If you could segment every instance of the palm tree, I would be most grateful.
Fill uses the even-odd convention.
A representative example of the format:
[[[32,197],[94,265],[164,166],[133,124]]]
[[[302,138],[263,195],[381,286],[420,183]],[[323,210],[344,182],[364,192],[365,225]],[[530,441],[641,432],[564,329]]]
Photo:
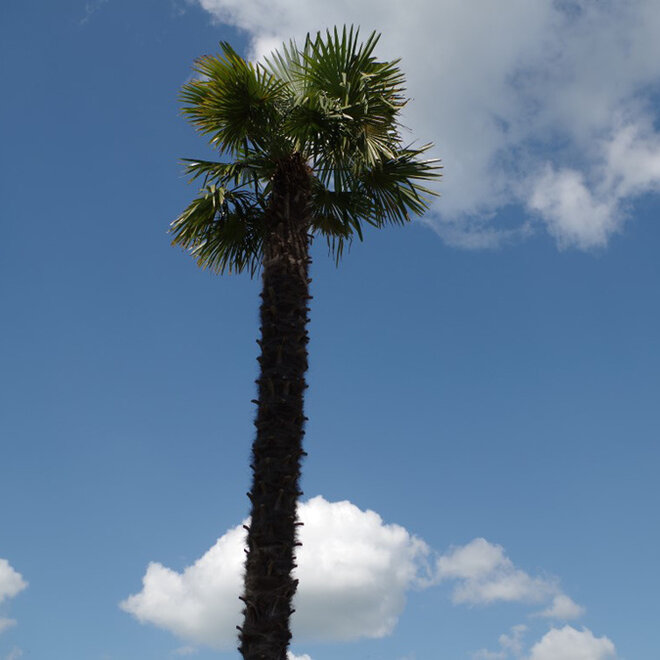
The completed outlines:
[[[292,576],[297,535],[296,505],[298,498],[304,424],[303,400],[307,365],[310,237],[321,233],[337,262],[355,234],[361,239],[363,225],[403,224],[426,210],[431,192],[420,183],[440,176],[436,161],[422,158],[430,146],[405,146],[400,135],[399,115],[406,102],[403,76],[395,61],[380,62],[372,55],[380,35],[373,33],[361,44],[358,30],[344,28],[307,38],[301,50],[293,41],[262,63],[245,62],[227,43],[221,43],[222,54],[199,58],[194,67],[199,77],[183,86],[184,115],[229,160],[222,162],[188,160],[187,171],[204,182],[199,195],[172,224],[173,243],[189,250],[201,267],[220,272],[263,271],[260,316],[261,328],[256,429],[252,452],[251,522],[249,526],[244,593],[244,623],[239,629],[240,651],[246,660],[285,660],[291,635],[289,623],[297,581]]]

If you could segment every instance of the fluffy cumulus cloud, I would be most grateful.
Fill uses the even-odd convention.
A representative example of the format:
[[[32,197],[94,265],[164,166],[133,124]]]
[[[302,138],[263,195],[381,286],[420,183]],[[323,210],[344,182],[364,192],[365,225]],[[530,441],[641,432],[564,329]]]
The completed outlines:
[[[299,516],[304,525],[301,534],[303,545],[297,556],[297,576],[300,580],[292,623],[296,639],[349,640],[361,637],[382,637],[392,631],[405,604],[405,592],[422,579],[420,575],[429,547],[399,526],[387,524],[374,512],[361,510],[349,502],[329,503],[320,496],[300,505]],[[158,563],[151,563],[144,577],[142,591],[121,602],[121,607],[139,620],[170,630],[182,638],[220,648],[231,647],[235,642],[235,626],[240,620],[240,602],[242,567],[244,559],[245,529],[240,525],[226,532],[210,550],[191,566],[178,573]]]
[[[299,584],[292,623],[296,640],[341,641],[382,637],[392,632],[405,605],[407,591],[451,583],[453,603],[487,605],[499,602],[529,603],[535,608],[546,607],[536,615],[564,621],[581,615],[584,610],[561,591],[556,580],[529,574],[514,565],[501,547],[479,538],[440,555],[399,525],[385,523],[377,513],[360,509],[349,502],[329,502],[319,496],[299,505],[302,545],[297,554]],[[240,600],[246,531],[241,524],[228,531],[199,559],[180,573],[155,562],[148,566],[141,591],[125,599],[119,606],[140,621],[161,627],[188,641],[218,648],[229,648],[235,644],[235,628],[241,617]],[[523,630],[514,630],[508,646],[512,649]],[[183,647],[177,654],[191,653],[194,647]],[[304,654],[297,660],[309,660]]]
[[[538,615],[561,619],[570,619],[578,617],[583,613],[583,609],[561,592],[556,580],[541,576],[531,576],[526,572],[516,567],[506,555],[502,547],[491,543],[482,538],[478,538],[465,545],[452,548],[449,552],[438,557],[436,561],[436,580],[452,580],[454,584],[452,598],[455,603],[479,604],[483,605],[498,602],[514,602],[541,603],[551,601],[550,606]]]
[[[14,570],[7,560],[0,558],[0,603],[7,599],[15,596],[27,587],[27,584],[24,580],[21,574]]]
[[[606,637],[595,637],[591,631],[585,628],[578,630],[568,625],[560,629],[552,629],[538,642],[532,647],[529,660],[612,660],[616,658],[616,652],[614,644]]]
[[[20,573],[13,568],[6,559],[0,558],[0,603],[14,597],[26,588],[27,584]],[[5,617],[0,617],[0,633],[15,625],[17,620]]]
[[[510,634],[502,634],[499,639],[499,650],[493,651],[482,649],[473,654],[473,660],[616,660],[616,652],[614,644],[606,637],[597,637],[587,628],[579,630],[567,625],[562,628],[553,628],[548,632],[527,651],[523,637],[528,629],[523,624],[512,627]]]
[[[173,632],[181,638],[214,646],[228,647],[234,642],[236,625],[239,621],[240,611],[238,597],[241,590],[241,578],[245,533],[239,525],[222,536],[212,548],[191,566],[179,574],[157,562],[150,563],[143,578],[143,588],[141,592],[130,597],[121,603],[121,607],[142,622],[148,622]]]
[[[401,56],[412,99],[405,122],[420,139],[434,141],[445,168],[442,197],[426,220],[449,243],[478,249],[529,235],[542,227],[563,247],[586,249],[604,246],[625,224],[631,201],[645,193],[657,192],[660,185],[660,135],[653,125],[657,116],[651,100],[660,87],[660,6],[653,0],[620,3],[595,0],[473,0],[411,0],[405,3],[383,3],[378,0],[349,1],[297,0],[196,0],[216,20],[238,27],[251,35],[253,56],[261,56],[291,37],[302,38],[307,32],[347,23],[359,24],[365,33],[375,28],[383,33],[378,55],[386,59]],[[506,222],[506,206],[523,205],[529,218],[516,226]]]

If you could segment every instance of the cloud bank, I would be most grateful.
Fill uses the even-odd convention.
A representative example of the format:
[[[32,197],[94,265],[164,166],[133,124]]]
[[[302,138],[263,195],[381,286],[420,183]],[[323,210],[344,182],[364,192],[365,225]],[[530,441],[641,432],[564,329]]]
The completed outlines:
[[[393,631],[404,608],[408,590],[432,588],[445,583],[453,584],[452,601],[457,604],[486,605],[498,602],[518,602],[547,607],[539,615],[564,620],[578,616],[584,611],[559,589],[558,580],[530,575],[513,564],[501,547],[479,538],[441,554],[433,551],[425,542],[398,525],[385,523],[377,513],[360,509],[349,502],[329,502],[319,496],[301,504],[299,510],[302,546],[297,555],[299,585],[291,627],[297,640],[345,641],[386,636]],[[180,573],[155,562],[148,565],[141,591],[123,601],[119,606],[140,621],[168,630],[184,640],[221,649],[235,645],[235,628],[241,619],[242,566],[244,561],[245,531],[240,524],[228,531],[199,559]]]
[[[425,221],[450,244],[480,249],[525,237],[538,230],[546,231],[562,248],[601,249],[627,224],[631,204],[640,195],[657,192],[660,187],[660,135],[653,125],[658,118],[652,95],[660,90],[660,6],[652,0],[621,3],[592,0],[473,0],[411,0],[401,3],[307,0],[304,4],[294,0],[196,0],[214,19],[248,32],[254,57],[262,56],[293,36],[300,40],[307,32],[347,23],[361,25],[364,35],[373,29],[383,32],[378,56],[385,58],[402,57],[402,66],[407,75],[409,95],[414,98],[405,121],[417,139],[434,141],[445,168],[441,198]],[[507,209],[511,204],[525,209],[526,219],[512,224]]]

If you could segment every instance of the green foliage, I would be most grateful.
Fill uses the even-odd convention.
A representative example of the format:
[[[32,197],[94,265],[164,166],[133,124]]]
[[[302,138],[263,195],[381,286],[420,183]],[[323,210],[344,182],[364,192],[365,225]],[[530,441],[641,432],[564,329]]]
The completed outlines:
[[[422,184],[440,177],[437,161],[423,158],[431,144],[416,148],[403,144],[400,131],[399,115],[406,102],[403,76],[396,61],[380,62],[372,55],[380,37],[373,32],[363,44],[359,40],[359,30],[346,27],[307,37],[301,49],[293,41],[272,54],[263,64],[246,62],[226,43],[221,43],[221,55],[201,57],[194,66],[199,78],[184,85],[181,95],[186,116],[231,162],[188,161],[187,172],[195,179],[204,179],[200,194],[172,224],[173,243],[189,249],[200,265],[217,271],[256,272],[260,264],[265,235],[264,218],[270,192],[270,182],[279,160],[297,152],[303,155],[312,170],[311,231],[322,234],[338,261],[355,234],[361,239],[363,225],[402,224],[425,211],[433,192]]]

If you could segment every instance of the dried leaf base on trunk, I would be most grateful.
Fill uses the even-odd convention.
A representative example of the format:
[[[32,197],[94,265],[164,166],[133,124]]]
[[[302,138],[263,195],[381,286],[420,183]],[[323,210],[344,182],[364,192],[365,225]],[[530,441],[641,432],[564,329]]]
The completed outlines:
[[[268,212],[268,236],[264,251],[262,303],[260,310],[261,332],[260,376],[258,380],[258,410],[255,423],[256,437],[253,447],[253,486],[249,494],[252,504],[251,522],[249,527],[244,600],[244,621],[240,631],[240,652],[245,660],[285,660],[291,635],[289,622],[297,581],[291,577],[294,561],[297,522],[296,509],[299,494],[300,465],[303,454],[304,418],[303,405],[307,364],[309,278],[309,224],[310,178],[307,166],[298,153],[279,163],[273,182],[271,205]]]

